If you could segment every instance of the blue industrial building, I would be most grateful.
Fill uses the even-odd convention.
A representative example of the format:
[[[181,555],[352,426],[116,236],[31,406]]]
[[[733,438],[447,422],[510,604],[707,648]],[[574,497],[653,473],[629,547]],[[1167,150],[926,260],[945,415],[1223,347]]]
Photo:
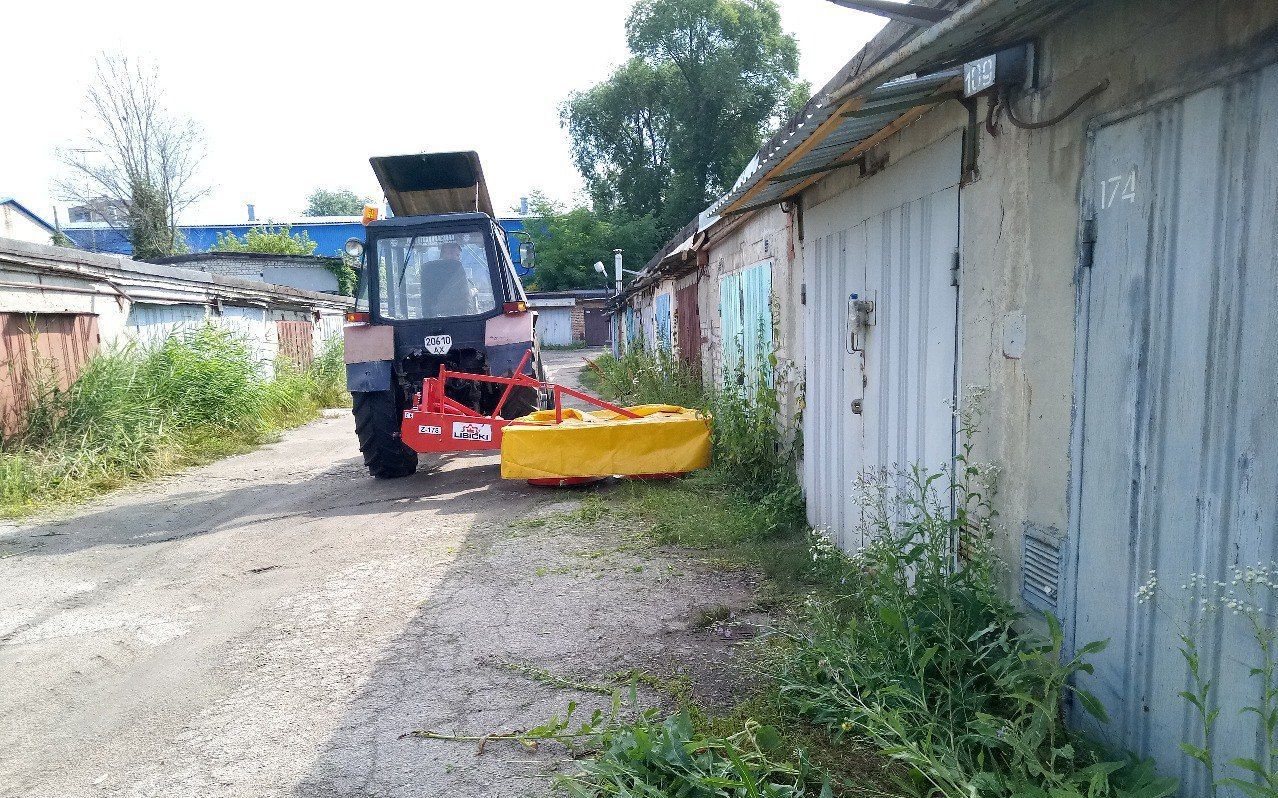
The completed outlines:
[[[352,237],[363,240],[364,232],[361,217],[299,217],[280,221],[246,222],[231,224],[180,225],[179,228],[190,250],[195,253],[208,251],[215,243],[219,234],[232,234],[242,238],[252,228],[261,226],[276,227],[287,224],[294,235],[304,233],[317,245],[314,255],[336,257],[343,253],[345,242]],[[132,254],[132,247],[120,230],[99,222],[69,224],[62,230],[77,246],[90,251],[126,255]],[[531,270],[524,268],[520,256],[520,233],[525,229],[523,217],[498,219],[507,236],[508,250],[521,277],[527,277]]]

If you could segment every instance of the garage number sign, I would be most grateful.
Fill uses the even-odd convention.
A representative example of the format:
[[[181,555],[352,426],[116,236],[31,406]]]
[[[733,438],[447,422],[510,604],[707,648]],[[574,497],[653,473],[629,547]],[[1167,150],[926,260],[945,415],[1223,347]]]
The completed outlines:
[[[996,78],[996,55],[990,55],[964,64],[964,95],[970,97],[994,85]]]

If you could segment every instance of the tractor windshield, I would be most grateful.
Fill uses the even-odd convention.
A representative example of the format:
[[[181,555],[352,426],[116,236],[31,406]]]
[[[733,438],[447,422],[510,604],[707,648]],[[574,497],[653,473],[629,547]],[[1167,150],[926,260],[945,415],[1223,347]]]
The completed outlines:
[[[377,241],[377,258],[380,316],[393,320],[422,320],[474,315],[491,311],[496,307],[489,261],[484,236],[478,230],[452,233],[384,238]]]

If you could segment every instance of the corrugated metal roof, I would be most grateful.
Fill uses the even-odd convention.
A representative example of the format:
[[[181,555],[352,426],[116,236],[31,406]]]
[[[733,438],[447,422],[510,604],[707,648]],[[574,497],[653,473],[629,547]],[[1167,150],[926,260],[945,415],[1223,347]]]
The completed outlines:
[[[961,85],[961,73],[955,66],[972,59],[1030,39],[1050,23],[1092,0],[972,0],[837,88],[829,86],[827,96],[806,107],[806,118],[791,123],[792,133],[780,142],[770,142],[771,151],[758,153],[749,170],[713,210],[723,216],[769,205],[798,194],[829,168],[852,160],[856,154],[877,142],[876,135],[885,131],[888,135],[924,113],[941,95]]]
[[[201,271],[147,263],[116,256],[105,255],[0,238],[0,266],[13,266],[45,274],[76,278],[109,286],[103,293],[116,293],[133,300],[152,302],[189,302],[208,303],[218,298],[231,303],[282,305],[315,308],[343,309],[353,305],[353,298],[298,289],[212,274]],[[48,290],[57,291],[61,286],[50,284]]]

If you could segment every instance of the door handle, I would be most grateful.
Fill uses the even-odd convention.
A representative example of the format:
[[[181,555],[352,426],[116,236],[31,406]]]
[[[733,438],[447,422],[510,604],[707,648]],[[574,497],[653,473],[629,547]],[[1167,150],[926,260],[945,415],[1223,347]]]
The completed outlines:
[[[864,351],[864,344],[858,345],[858,333],[862,328],[867,329],[875,324],[875,300],[860,299],[858,294],[853,293],[849,295],[846,311],[845,320],[847,332],[847,353],[852,354]]]
[[[851,410],[853,414],[860,415],[862,414],[863,406],[863,399],[855,399],[851,401]]]

